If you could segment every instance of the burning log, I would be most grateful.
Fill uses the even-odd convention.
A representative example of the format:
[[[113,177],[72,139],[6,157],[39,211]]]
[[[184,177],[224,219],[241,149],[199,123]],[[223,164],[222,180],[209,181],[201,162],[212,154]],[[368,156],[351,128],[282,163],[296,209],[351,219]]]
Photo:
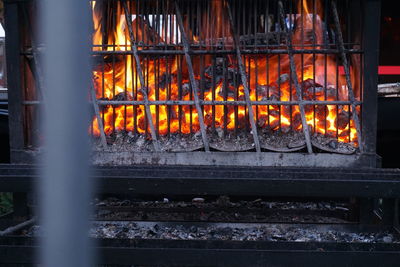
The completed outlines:
[[[315,109],[314,116],[320,121],[325,121],[328,114],[329,114],[329,110],[328,110],[327,106],[321,105],[317,105],[316,107],[315,105]]]
[[[163,73],[163,74],[159,76],[158,80],[158,84],[159,88],[165,88],[170,84],[176,83],[177,81],[177,79],[176,74],[171,74]]]
[[[262,128],[268,125],[268,116],[264,115],[262,115],[258,117],[257,124],[260,128]]]
[[[292,125],[293,129],[297,130],[298,129],[299,129],[302,124],[301,117],[301,115],[298,111],[292,118]]]
[[[273,86],[265,85],[258,85],[257,88],[256,87],[258,97],[265,101],[266,100],[279,101],[279,91],[276,86],[272,85]]]
[[[289,74],[285,73],[283,74],[281,74],[277,81],[278,84],[282,84],[287,82],[291,79],[290,78]]]
[[[221,86],[219,92],[218,90],[218,95],[221,97],[225,99],[226,98],[233,98],[234,100],[235,96],[235,88],[234,88],[230,86]]]
[[[339,130],[344,130],[347,126],[348,128],[349,122],[350,124],[351,113],[347,111],[343,110],[341,110],[338,114],[335,120],[335,124]]]
[[[324,100],[324,99],[333,101],[337,98],[336,96],[337,90],[331,87],[325,88],[321,85],[317,83],[312,79],[308,79],[299,84],[301,85],[302,93],[303,100]]]
[[[191,91],[191,86],[190,82],[185,82],[187,83],[183,83],[181,87],[182,91],[182,96],[185,96],[191,93],[192,89]]]

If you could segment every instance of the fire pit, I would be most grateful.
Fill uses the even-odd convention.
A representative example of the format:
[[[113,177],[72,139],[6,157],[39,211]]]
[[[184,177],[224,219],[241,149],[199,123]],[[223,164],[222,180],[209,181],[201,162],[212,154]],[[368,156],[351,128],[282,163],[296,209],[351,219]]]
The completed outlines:
[[[377,67],[373,53],[367,49],[369,38],[377,38],[378,31],[366,31],[367,19],[366,14],[348,11],[361,9],[362,2],[316,0],[310,1],[201,1],[182,1],[91,1],[93,20],[92,50],[93,60],[93,85],[88,90],[93,113],[89,132],[93,141],[93,162],[100,165],[163,164],[206,165],[311,166],[376,166],[375,143],[376,124],[374,120],[376,111],[375,80],[364,80]],[[41,134],[35,125],[39,105],[45,93],[41,85],[40,55],[45,49],[45,45],[35,42],[34,34],[28,26],[36,4],[28,3],[22,12],[26,21],[21,25],[26,31],[22,34],[24,53],[19,62],[25,67],[21,77],[8,80],[21,91],[10,96],[10,101],[16,103],[15,112],[23,110],[24,118],[11,130],[19,132],[12,145],[13,160],[17,162],[28,161],[40,151]]]

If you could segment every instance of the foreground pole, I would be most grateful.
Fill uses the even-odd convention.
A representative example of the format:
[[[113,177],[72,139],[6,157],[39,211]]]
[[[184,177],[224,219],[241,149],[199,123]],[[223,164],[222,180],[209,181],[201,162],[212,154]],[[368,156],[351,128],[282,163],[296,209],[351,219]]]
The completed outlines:
[[[88,1],[76,0],[42,0],[39,7],[41,18],[39,28],[45,49],[45,55],[42,59],[44,74],[44,98],[45,102],[43,110],[45,153],[43,161],[44,167],[41,186],[39,190],[41,197],[41,225],[43,225],[44,235],[42,242],[41,261],[44,266],[65,267],[86,267],[92,265],[91,254],[88,248],[88,223],[90,188],[88,177],[88,116],[87,112],[89,80],[90,76],[89,62],[90,36],[89,28],[90,16],[90,6]]]

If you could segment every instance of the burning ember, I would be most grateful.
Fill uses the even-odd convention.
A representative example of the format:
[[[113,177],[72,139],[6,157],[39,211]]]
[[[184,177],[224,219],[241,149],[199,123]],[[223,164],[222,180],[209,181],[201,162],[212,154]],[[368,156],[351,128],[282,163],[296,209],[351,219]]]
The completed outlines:
[[[103,105],[100,111],[106,136],[123,131],[151,138],[149,122],[146,113],[144,92],[147,94],[152,120],[158,136],[165,136],[173,133],[187,135],[200,135],[199,115],[194,104],[194,95],[190,81],[188,67],[183,52],[182,34],[187,35],[193,52],[206,50],[210,53],[193,53],[191,57],[200,100],[203,108],[203,116],[207,134],[217,134],[223,136],[242,131],[250,132],[249,111],[245,101],[245,91],[235,53],[228,53],[236,48],[232,32],[238,31],[241,51],[252,50],[252,54],[243,52],[243,59],[254,117],[261,138],[272,133],[289,134],[302,134],[302,120],[288,53],[279,51],[287,50],[287,34],[282,30],[286,27],[293,30],[292,43],[294,49],[304,51],[294,53],[296,71],[303,101],[350,101],[345,76],[339,72],[341,63],[337,54],[307,52],[307,50],[326,50],[331,48],[326,40],[330,26],[325,18],[321,1],[309,1],[298,1],[297,11],[286,15],[286,26],[281,25],[278,17],[255,12],[254,16],[248,15],[252,21],[240,21],[242,9],[234,12],[237,29],[232,29],[227,12],[228,1],[204,1],[197,5],[205,6],[191,11],[192,3],[182,8],[182,16],[185,33],[181,32],[173,3],[155,1],[151,7],[159,13],[145,13],[139,2],[128,2],[129,16],[125,16],[124,8],[120,2],[108,1],[93,2],[93,49],[102,61],[96,63],[93,75],[96,96],[99,101],[124,101],[124,104]],[[357,133],[350,105],[312,104],[304,105],[306,121],[313,137],[322,136],[357,147]],[[138,50],[145,84],[141,84],[134,57],[131,52],[131,40],[126,17],[131,18],[132,31]],[[360,96],[360,85],[351,66],[351,77],[356,97]],[[92,131],[95,136],[101,135],[96,116],[92,122]],[[279,105],[268,105],[257,103],[257,101],[282,101]],[[255,34],[247,35],[243,25],[252,29]],[[159,50],[159,54],[146,54],[146,50]],[[172,101],[188,101],[188,105],[176,103]],[[128,100],[140,103],[127,104]],[[117,52],[108,56],[107,51]],[[173,51],[167,55],[163,50]]]

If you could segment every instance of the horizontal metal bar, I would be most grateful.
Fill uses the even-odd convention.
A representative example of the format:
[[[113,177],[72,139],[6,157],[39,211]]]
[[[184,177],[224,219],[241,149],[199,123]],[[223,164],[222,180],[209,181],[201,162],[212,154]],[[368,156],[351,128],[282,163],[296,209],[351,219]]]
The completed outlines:
[[[352,266],[383,266],[387,267],[398,266],[399,250],[399,244],[366,243],[354,242],[343,243],[339,242],[295,242],[273,241],[255,241],[211,240],[178,240],[146,239],[92,239],[92,243],[99,256],[97,264],[114,265],[147,265],[156,266],[160,265],[177,266],[270,266],[293,266],[294,261],[296,266],[312,266],[319,265],[328,267],[335,266],[346,266],[350,261]],[[0,244],[0,256],[4,264],[39,264],[37,254],[40,247],[33,237],[5,237]],[[306,225],[313,230],[313,225]]]
[[[114,168],[98,167],[94,169],[93,177],[96,181],[97,186],[96,191],[100,193],[124,193],[150,195],[166,195],[171,194],[196,195],[196,194],[244,196],[271,196],[334,197],[380,197],[385,198],[400,197],[400,171],[388,169],[358,168],[272,168],[254,167],[250,168],[226,166],[221,166],[217,168],[210,166],[156,166],[143,166],[123,167],[119,166]],[[29,168],[15,168],[0,167],[0,191],[11,192],[31,192],[34,188],[39,179],[37,166]]]
[[[145,49],[137,51],[139,55],[183,55],[186,53],[182,50],[168,50]],[[261,54],[259,55],[268,54],[288,54],[288,50],[284,49],[262,49],[261,50],[259,46],[257,49],[241,49],[241,54]],[[339,54],[339,50],[333,49],[297,49],[293,51],[293,54]],[[217,54],[215,55],[224,54],[234,54],[237,52],[234,50],[195,50],[191,49],[188,53],[192,55]],[[92,51],[92,55],[129,55],[132,53],[129,51]],[[360,50],[353,49],[349,50],[346,50],[346,54],[360,54],[364,53]]]
[[[183,48],[183,43],[173,44],[149,44],[137,43],[138,47],[142,49],[151,48],[159,48],[163,49],[172,48]],[[338,45],[334,43],[326,44],[320,44],[317,43],[313,44],[293,44],[293,48],[315,48],[319,47],[323,48],[330,47],[335,47]],[[193,43],[189,44],[191,48],[209,48],[213,49],[216,48],[220,48],[224,43],[220,41],[215,44]],[[257,44],[256,47],[271,48],[278,48],[282,47],[282,44],[276,44],[271,43],[267,44]],[[109,48],[116,47],[112,44],[106,44],[104,45],[92,45],[92,47],[101,48],[105,48],[103,47]],[[345,46],[352,47],[362,45],[359,43],[345,43]],[[241,44],[240,47],[249,47],[254,48],[254,44],[246,45],[248,44]],[[128,48],[131,46],[122,44],[117,47],[124,47]],[[283,38],[285,36],[284,32],[280,32]]]
[[[144,49],[142,50],[138,50],[138,55],[183,55],[185,54],[183,50],[169,50],[159,49],[161,50],[153,49]],[[260,49],[259,45],[257,49],[241,49],[241,54],[252,54],[250,55],[258,54],[262,55],[267,54],[288,54],[288,50],[284,49]],[[340,50],[332,49],[296,49],[292,52],[295,54],[338,54]],[[234,50],[195,50],[191,49],[189,52],[190,55],[208,55],[206,54],[215,55],[219,55],[234,54],[237,52]],[[117,51],[91,51],[92,55],[130,55],[133,53],[130,51]],[[345,51],[346,54],[361,54],[364,52],[362,50],[354,49],[346,50]],[[30,55],[30,52],[24,52],[20,55]]]
[[[193,105],[196,103],[193,101],[187,100],[167,100],[163,101],[161,100],[159,101],[148,101],[148,105]],[[126,105],[144,105],[146,101],[117,101],[109,100],[111,101],[103,100],[99,100],[97,103],[102,106],[113,105],[111,106]],[[251,105],[299,105],[300,101],[251,101]],[[350,105],[353,103],[350,101],[301,101],[305,105]],[[246,105],[246,101],[204,101],[200,100],[199,103],[202,105]],[[23,104],[26,105],[39,105],[43,103],[40,101],[24,101]],[[354,104],[359,106],[362,105],[362,101],[355,101]]]

